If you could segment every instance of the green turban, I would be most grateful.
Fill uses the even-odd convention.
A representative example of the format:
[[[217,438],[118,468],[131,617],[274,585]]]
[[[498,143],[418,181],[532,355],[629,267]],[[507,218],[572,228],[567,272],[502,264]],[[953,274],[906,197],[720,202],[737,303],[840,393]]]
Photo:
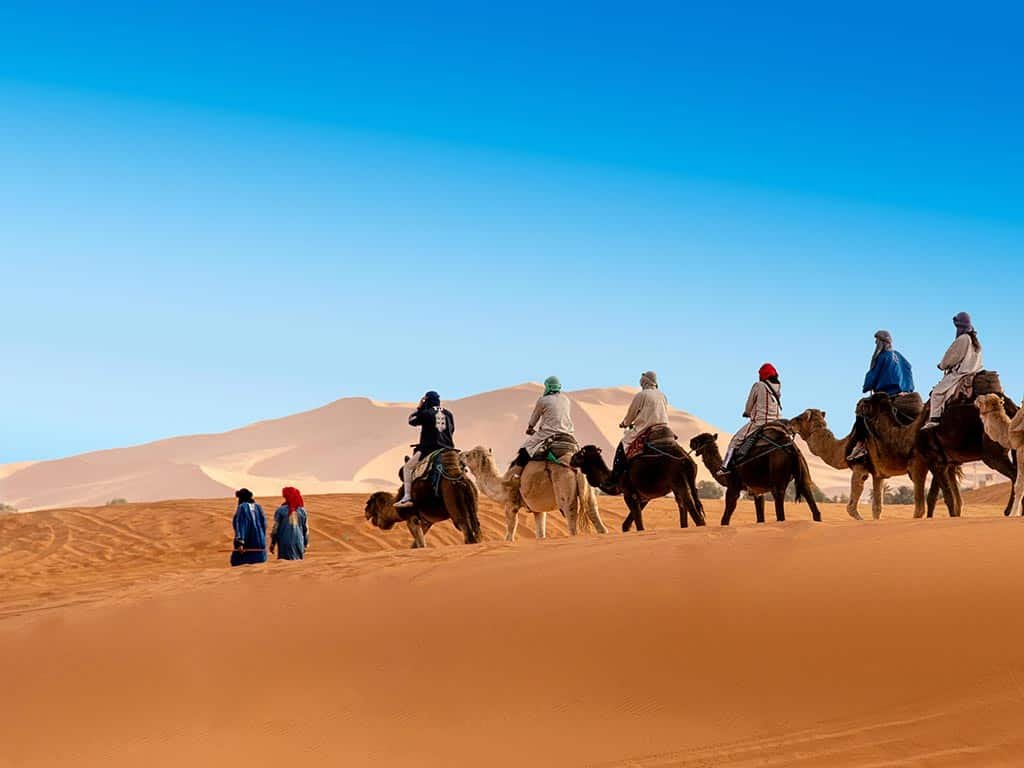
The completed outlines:
[[[551,376],[544,380],[544,395],[547,395],[561,392],[562,387],[558,378],[554,376]]]

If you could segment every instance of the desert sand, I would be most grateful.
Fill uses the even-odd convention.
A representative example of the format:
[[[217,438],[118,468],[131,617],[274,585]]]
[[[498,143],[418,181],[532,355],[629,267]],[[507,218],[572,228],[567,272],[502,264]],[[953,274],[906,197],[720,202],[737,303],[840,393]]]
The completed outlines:
[[[118,497],[133,501],[228,496],[241,486],[263,494],[276,493],[284,485],[296,485],[308,493],[364,493],[396,487],[398,470],[417,433],[406,425],[412,403],[384,403],[364,398],[345,398],[314,410],[262,422],[219,434],[182,436],[138,446],[99,451],[56,460],[0,467],[0,500],[23,510],[101,504]],[[466,449],[482,443],[492,448],[500,462],[514,457],[541,385],[528,383],[450,401],[457,423],[457,444]],[[610,453],[622,435],[618,426],[636,389],[615,387],[567,392],[573,401],[576,432],[581,443],[595,443]],[[849,490],[849,473],[828,467],[804,449],[815,483],[830,496]],[[670,423],[684,443],[700,432],[718,433],[723,450],[732,433],[715,428],[687,412],[672,409]],[[710,478],[702,466],[698,468],[703,479]]]
[[[835,504],[823,507],[824,523],[812,524],[805,505],[790,505],[790,522],[755,526],[750,505],[743,503],[731,527],[679,530],[673,504],[659,500],[647,515],[650,532],[569,538],[555,515],[549,541],[532,541],[529,519],[517,544],[503,543],[501,511],[487,501],[482,508],[485,543],[466,547],[447,523],[431,531],[428,550],[410,551],[407,530],[379,531],[362,521],[362,495],[308,497],[313,540],[307,561],[228,569],[232,499],[195,500],[38,512],[0,517],[0,766],[237,766],[268,765],[491,766],[983,766],[1019,764],[1024,744],[1018,713],[1024,669],[1020,600],[1024,520],[1001,517],[1001,494],[994,504],[969,496],[965,519],[908,520],[909,508],[889,507],[884,521],[855,523]],[[608,523],[623,519],[619,500],[601,498]],[[712,522],[721,514],[720,502],[706,503]]]

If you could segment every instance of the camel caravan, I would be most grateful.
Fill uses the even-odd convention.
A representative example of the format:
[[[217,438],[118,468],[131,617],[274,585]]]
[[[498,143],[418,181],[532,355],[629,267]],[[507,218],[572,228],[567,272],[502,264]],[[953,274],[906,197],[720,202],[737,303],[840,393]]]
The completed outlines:
[[[578,444],[572,419],[572,406],[557,377],[549,377],[527,423],[526,436],[509,468],[498,469],[491,449],[481,445],[461,453],[454,444],[455,420],[436,392],[427,392],[408,421],[421,435],[399,473],[403,485],[397,493],[378,492],[370,496],[365,507],[366,520],[384,530],[404,522],[413,536],[413,548],[424,547],[426,534],[434,524],[449,519],[469,543],[479,542],[478,489],[504,508],[507,542],[515,540],[521,510],[533,513],[536,538],[546,538],[547,513],[557,510],[564,518],[571,536],[591,528],[602,534],[608,531],[600,515],[598,494],[622,496],[628,511],[621,530],[644,530],[643,510],[651,500],[672,494],[678,508],[680,527],[705,525],[704,508],[698,495],[696,455],[726,492],[722,525],[728,525],[743,493],[753,500],[757,523],[765,523],[765,495],[772,495],[776,519],[784,522],[787,490],[793,488],[795,501],[806,501],[814,521],[821,520],[807,463],[794,438],[801,437],[811,452],[832,467],[851,470],[849,515],[859,521],[858,501],[869,477],[872,482],[872,517],[880,519],[886,479],[907,475],[914,486],[914,518],[932,517],[940,494],[951,517],[962,515],[960,484],[963,463],[981,461],[1013,481],[1005,515],[1011,515],[1024,497],[1024,473],[1018,471],[1017,450],[1024,445],[1024,413],[1003,391],[997,372],[983,370],[981,344],[967,312],[953,317],[956,337],[937,367],[943,374],[925,402],[915,389],[911,364],[895,348],[889,331],[875,333],[875,346],[851,431],[840,439],[829,429],[824,411],[811,408],[788,420],[782,416],[782,389],[778,371],[769,362],[760,367],[742,413],[747,422],[734,434],[723,457],[718,446],[718,435],[706,433],[691,438],[687,451],[669,426],[668,402],[653,371],[642,373],[639,388],[619,426],[624,432],[609,468],[599,446]]]

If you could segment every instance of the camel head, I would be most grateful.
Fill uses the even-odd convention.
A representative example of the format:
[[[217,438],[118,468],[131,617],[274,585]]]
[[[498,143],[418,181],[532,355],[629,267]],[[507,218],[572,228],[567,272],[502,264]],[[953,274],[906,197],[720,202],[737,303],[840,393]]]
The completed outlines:
[[[383,530],[390,530],[400,520],[394,506],[395,498],[393,494],[386,492],[376,492],[369,497],[365,506],[365,518],[375,526]]]
[[[462,452],[462,459],[474,475],[479,475],[481,470],[487,461],[493,462],[493,453],[491,449],[484,446],[477,446],[469,450]]]
[[[1004,408],[1004,404],[1002,396],[998,394],[993,393],[980,396],[975,400],[975,405],[978,410],[983,416],[992,413],[1005,413]]]
[[[826,411],[811,408],[806,410],[797,416],[788,420],[789,427],[805,439],[815,432],[827,429]]]
[[[588,469],[601,467],[608,468],[603,459],[601,449],[595,445],[585,445],[571,457],[570,464],[573,468],[583,470],[585,473]]]
[[[690,439],[689,445],[692,451],[693,451],[703,458],[706,451],[713,447],[717,451],[718,434],[702,433]]]

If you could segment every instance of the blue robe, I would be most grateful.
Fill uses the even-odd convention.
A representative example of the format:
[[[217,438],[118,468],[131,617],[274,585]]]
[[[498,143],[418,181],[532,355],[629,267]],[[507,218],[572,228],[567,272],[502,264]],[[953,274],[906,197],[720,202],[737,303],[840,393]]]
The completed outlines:
[[[241,542],[243,551],[233,551],[230,560],[232,566],[261,563],[266,562],[266,523],[264,513],[259,504],[251,503],[243,503],[238,505],[233,520],[234,537],[236,547]]]
[[[282,505],[275,512],[271,541],[271,546],[277,548],[278,559],[295,560],[303,559],[305,550],[309,541],[309,537],[306,510],[301,507],[297,508],[289,520],[289,509],[287,505]]]
[[[888,350],[880,353],[865,378],[863,389],[864,393],[883,392],[893,397],[901,393],[910,393],[915,391],[911,364],[899,353],[893,350]]]

